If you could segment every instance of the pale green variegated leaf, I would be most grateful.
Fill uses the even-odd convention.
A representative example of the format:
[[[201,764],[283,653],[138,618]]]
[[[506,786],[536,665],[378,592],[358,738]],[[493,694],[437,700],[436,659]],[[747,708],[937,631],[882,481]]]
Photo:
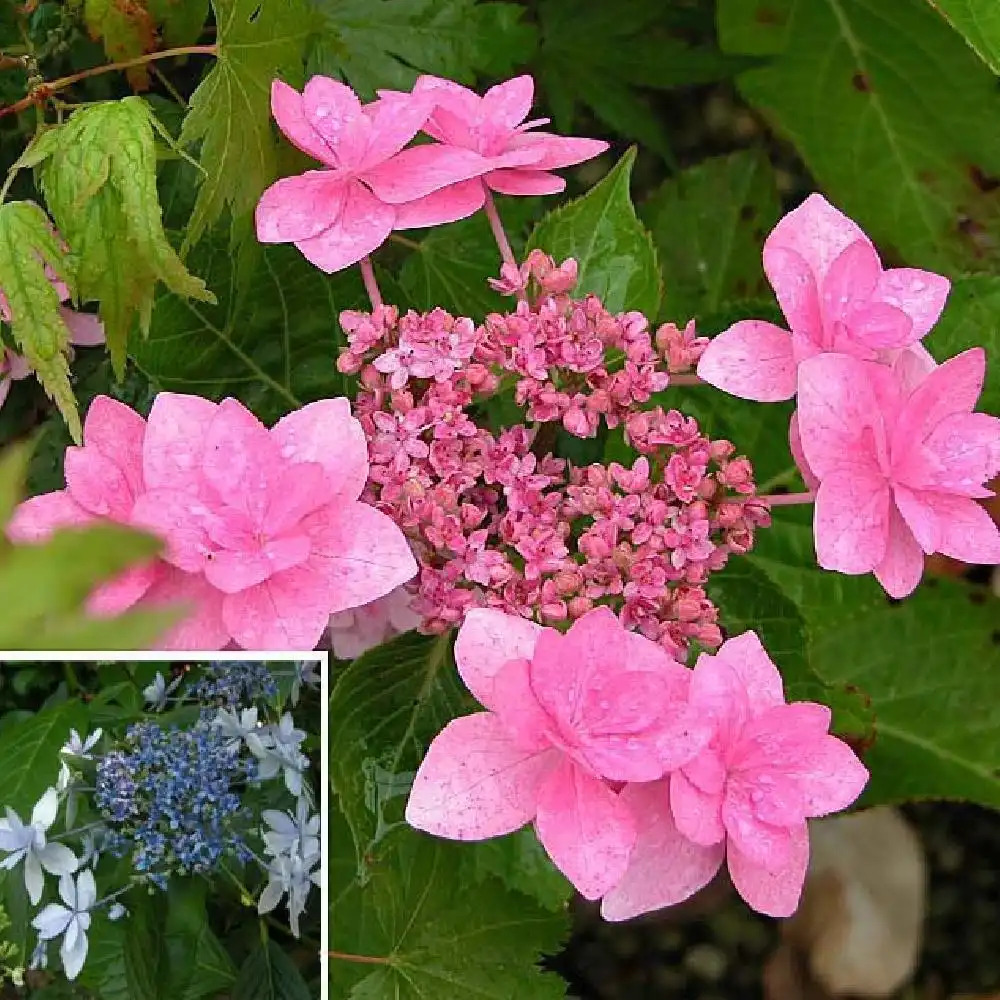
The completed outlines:
[[[217,28],[217,60],[190,98],[190,110],[183,124],[179,140],[182,145],[200,143],[199,161],[203,169],[198,196],[185,233],[185,246],[195,245],[207,229],[229,209],[234,228],[245,224],[266,186],[276,178],[276,142],[270,115],[270,87],[276,75],[295,85],[300,83],[304,50],[314,22],[306,0],[212,0]]]
[[[82,431],[76,400],[70,382],[67,354],[70,334],[60,312],[60,297],[46,273],[46,266],[72,289],[76,286],[73,264],[53,232],[48,218],[39,206],[30,202],[9,202],[0,206],[0,292],[4,296],[9,316],[1,317],[10,323],[12,336],[19,349],[36,373],[45,390],[57,405],[75,441],[80,443]]]
[[[632,147],[602,180],[584,195],[555,209],[542,218],[530,236],[528,248],[540,248],[559,262],[569,257],[576,258],[579,268],[578,293],[592,292],[599,295],[608,311],[639,310],[652,320],[657,314],[662,292],[662,282],[651,237],[636,217],[629,190],[635,151]]]
[[[1000,120],[1000,90],[992,73],[925,0],[812,0],[795,3],[784,0],[720,0],[718,7],[719,38],[723,49],[732,53],[773,54],[772,60],[737,77],[741,94],[793,143],[820,187],[840,209],[860,222],[889,260],[940,270],[988,270],[1000,260],[1000,191],[992,179],[1000,175],[1000,130],[982,124]]]
[[[928,0],[933,8],[946,18],[995,73],[1000,74],[1000,5],[991,0]]]
[[[343,77],[367,99],[375,96],[376,89],[410,89],[419,72],[446,77],[465,84],[473,84],[478,74],[501,78],[530,59],[536,40],[535,28],[524,21],[525,8],[519,4],[470,0],[315,0],[324,21],[309,60],[310,72]]]
[[[761,264],[761,249],[765,238],[781,214],[773,171],[766,155],[761,150],[744,150],[727,156],[708,159],[667,179],[640,208],[640,215],[650,229],[666,277],[662,317],[682,324],[693,317],[699,320],[722,309],[726,303],[771,295]]]
[[[160,281],[178,297],[213,301],[203,282],[189,272],[168,241],[163,226],[156,182],[156,154],[153,117],[147,103],[138,97],[80,108],[66,122],[47,133],[26,155],[27,162],[40,166],[42,185],[52,217],[73,251],[80,299],[98,299],[108,345],[119,378],[123,374],[128,336],[135,321],[146,334],[156,287]]]

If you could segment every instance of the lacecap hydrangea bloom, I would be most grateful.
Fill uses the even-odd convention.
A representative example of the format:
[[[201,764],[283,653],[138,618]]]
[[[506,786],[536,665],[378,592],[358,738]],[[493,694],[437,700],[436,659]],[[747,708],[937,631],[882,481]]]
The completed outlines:
[[[291,413],[269,430],[240,403],[230,398],[218,404],[196,396],[161,392],[154,401],[148,420],[108,397],[98,397],[86,415],[83,446],[66,450],[66,489],[29,499],[18,508],[7,532],[14,541],[28,542],[46,538],[56,529],[104,518],[150,530],[166,541],[163,557],[129,572],[95,591],[90,603],[94,613],[117,613],[140,602],[155,605],[186,603],[194,611],[159,644],[165,648],[222,648],[231,642],[248,649],[314,648],[332,613],[359,606],[386,594],[413,576],[417,567],[403,534],[390,519],[359,499],[369,473],[365,436],[346,399],[321,400]]]

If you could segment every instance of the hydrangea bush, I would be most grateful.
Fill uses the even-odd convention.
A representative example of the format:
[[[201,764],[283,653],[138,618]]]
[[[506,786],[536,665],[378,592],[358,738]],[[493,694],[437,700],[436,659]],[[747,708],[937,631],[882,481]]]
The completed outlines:
[[[316,771],[320,678],[318,661],[274,663],[230,659],[206,664],[71,665],[66,676],[91,681],[73,700],[58,686],[58,666],[42,665],[39,685],[54,689],[51,706],[12,726],[1,738],[6,756],[25,746],[36,747],[30,770],[14,758],[4,785],[8,798],[0,824],[0,869],[5,873],[4,894],[28,917],[17,933],[27,938],[22,964],[9,972],[16,980],[61,977],[101,993],[111,963],[144,963],[144,974],[170,977],[174,987],[196,996],[211,995],[254,973],[261,960],[251,949],[246,972],[236,970],[240,922],[258,925],[265,953],[312,941],[314,960],[301,969],[287,957],[282,966],[286,989],[308,990],[304,975],[314,975],[319,964],[319,888],[321,884],[321,814]],[[187,948],[192,938],[199,943],[184,969],[159,969],[165,947]],[[156,937],[139,960],[132,953],[151,932]],[[101,684],[110,671],[117,677],[109,687]],[[171,924],[179,919],[176,940],[171,940]]]
[[[996,204],[1000,154],[989,137],[998,50],[954,4],[888,0],[878,26],[855,3],[801,5],[778,14],[760,0],[675,4],[522,4],[212,0],[210,31],[192,1],[99,17],[84,4],[87,29],[117,61],[61,76],[42,72],[50,37],[40,14],[21,14],[23,87],[2,112],[19,124],[0,210],[0,265],[9,381],[32,370],[58,411],[4,530],[15,559],[58,560],[57,546],[110,528],[149,547],[80,579],[66,600],[77,622],[67,641],[120,628],[121,642],[179,649],[333,650],[331,718],[333,996],[562,996],[565,984],[536,964],[565,938],[570,894],[592,901],[606,921],[629,919],[688,899],[723,869],[749,907],[778,918],[795,912],[809,865],[809,823],[858,804],[955,797],[1000,806],[996,603],[964,580],[939,581],[941,567],[1000,565],[1000,532],[987,509],[1000,468]],[[233,774],[301,796],[291,724],[272,718],[265,746],[247,706],[220,704],[216,716],[173,736],[152,724],[100,749],[118,850],[133,850],[150,875],[226,858],[266,864],[265,907],[285,892],[293,922],[308,872],[285,851],[253,849],[232,793]],[[709,114],[706,91],[680,91],[654,112],[650,91],[734,78],[741,126],[758,144],[687,166],[668,135],[685,100]],[[131,788],[132,774],[172,757],[209,759],[212,835],[159,839],[203,815],[180,788]],[[78,947],[87,914],[106,897],[75,878],[44,924]],[[289,807],[266,847],[304,840],[309,810]],[[122,70],[136,93],[87,93]],[[948,95],[923,70],[926,52],[940,53]],[[958,140],[955,107],[984,109]],[[32,853],[32,884],[61,859]],[[84,353],[70,375],[71,342],[107,346]],[[165,681],[149,691],[158,706],[175,696]],[[207,681],[196,697],[225,702]]]

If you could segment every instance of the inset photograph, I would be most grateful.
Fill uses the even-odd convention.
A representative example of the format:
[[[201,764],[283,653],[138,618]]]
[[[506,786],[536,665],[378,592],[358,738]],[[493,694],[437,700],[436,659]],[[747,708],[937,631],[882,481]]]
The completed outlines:
[[[211,659],[37,659],[0,659],[0,997],[77,998],[99,1000],[321,998],[326,958],[324,815],[325,811],[325,657],[238,659],[215,653]]]

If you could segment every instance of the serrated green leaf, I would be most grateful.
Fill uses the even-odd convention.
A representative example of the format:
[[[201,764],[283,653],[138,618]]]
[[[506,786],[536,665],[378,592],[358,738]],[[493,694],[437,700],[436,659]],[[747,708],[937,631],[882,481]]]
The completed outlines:
[[[361,882],[344,866],[334,866],[331,975],[332,995],[353,1000],[425,1000],[431,996],[436,1000],[510,1000],[523,997],[533,1000],[559,1000],[565,996],[565,984],[554,974],[540,972],[536,964],[541,954],[556,952],[568,928],[567,916],[544,911],[525,896],[506,891],[497,879],[482,880],[471,892],[466,845],[432,838],[407,828],[397,830],[379,848],[370,877]],[[337,955],[362,956],[374,961],[356,963]]]
[[[745,150],[722,157],[707,159],[665,181],[641,207],[641,217],[649,227],[667,278],[661,311],[664,318],[680,322],[717,312],[726,302],[770,295],[761,262],[761,249],[766,236],[781,214],[773,171],[765,154],[759,150]]]
[[[961,33],[968,43],[989,66],[996,73],[1000,74],[1000,6],[992,0],[929,0],[931,6],[939,12],[955,29]]]
[[[430,73],[471,85],[479,74],[498,77],[508,74],[513,67],[527,63],[536,42],[535,28],[522,21],[526,10],[519,4],[502,2],[478,3],[474,0],[316,0],[325,22],[309,61],[310,72],[343,77],[366,98],[373,98],[376,90],[386,88],[409,90],[419,73]]]
[[[933,269],[986,271],[1000,260],[1000,243],[993,235],[1000,224],[1000,199],[992,178],[1000,176],[1000,130],[983,127],[982,122],[1000,119],[1000,92],[990,71],[924,0],[818,0],[793,4],[764,0],[720,0],[717,11],[722,49],[735,53],[776,52],[769,65],[742,73],[737,82],[742,95],[792,141],[818,183],[841,209],[857,220],[890,259]]]
[[[619,161],[609,174],[583,196],[552,211],[539,222],[529,238],[528,248],[539,248],[559,261],[569,257],[576,258],[579,269],[577,292],[594,292],[601,298],[606,308],[613,313],[629,309],[639,310],[652,319],[656,317],[662,292],[662,284],[652,239],[637,218],[630,198],[629,187],[635,152],[634,146]]]
[[[525,828],[511,834],[467,845],[468,861],[477,883],[493,878],[499,879],[508,888],[531,898],[545,909],[557,913],[564,912],[575,889],[555,866],[542,847],[533,829]]]
[[[267,422],[311,400],[344,394],[349,383],[334,366],[343,338],[337,317],[342,309],[359,307],[365,300],[361,280],[355,271],[327,276],[311,265],[291,246],[262,246],[248,241],[233,252],[224,237],[214,234],[194,248],[188,260],[218,293],[219,305],[209,308],[164,294],[157,297],[148,338],[134,346],[132,357],[139,368],[159,389],[196,393],[216,399],[229,395],[237,397]]]
[[[216,63],[192,95],[179,139],[182,146],[200,142],[200,163],[204,172],[185,236],[185,247],[193,246],[228,208],[235,232],[246,220],[267,185],[276,178],[276,146],[270,118],[270,87],[276,75],[297,85],[302,72],[303,53],[313,22],[305,0],[212,0],[218,30]]]
[[[864,756],[872,776],[861,803],[869,805],[918,798],[960,798],[1000,807],[1000,706],[994,694],[1000,663],[1000,645],[995,640],[1000,600],[963,583],[945,580],[925,581],[910,598],[891,604],[872,577],[849,577],[820,570],[814,563],[811,529],[802,515],[787,513],[772,530],[759,536],[757,550],[747,557],[797,604],[807,624],[810,666],[824,682],[859,689],[870,698],[875,720],[875,740]]]
[[[81,442],[82,430],[75,397],[70,383],[67,353],[69,346],[69,331],[60,313],[60,297],[46,274],[46,266],[72,290],[76,287],[76,278],[72,264],[53,232],[48,218],[39,206],[30,202],[9,202],[0,206],[0,289],[6,297],[12,335],[19,349],[36,373],[47,394],[53,399],[77,443]]]
[[[344,669],[335,683],[330,704],[331,731],[330,779],[352,831],[359,860],[390,831],[401,824],[406,799],[413,776],[431,740],[451,720],[476,708],[461,682],[452,657],[451,636],[431,637],[409,633],[366,653]]]
[[[142,3],[127,3],[120,0],[83,0],[84,21],[91,37],[102,42],[106,55],[113,61],[125,61],[154,50],[156,46],[156,24],[147,6]],[[128,69],[130,80],[136,82],[146,82],[149,70],[147,66],[139,66]]]
[[[149,11],[161,29],[164,46],[169,47],[187,46],[196,42],[206,22],[209,10],[209,0],[148,0]]]
[[[924,341],[925,345],[940,362],[972,347],[986,348],[988,359],[984,388],[976,409],[995,414],[1000,412],[1000,277],[989,275],[961,277],[953,281],[946,307],[938,323]]]
[[[137,318],[143,334],[148,333],[150,313],[158,281],[179,297],[213,301],[203,282],[189,272],[171,246],[164,231],[156,184],[156,155],[152,114],[147,103],[136,96],[77,109],[65,124],[48,133],[45,146],[32,156],[40,164],[42,185],[50,211],[74,254],[80,298],[99,300],[100,312],[116,373],[122,377],[129,331]]]
[[[231,1000],[312,1000],[312,994],[297,967],[279,946],[271,940],[252,951],[245,961],[232,988]]]

